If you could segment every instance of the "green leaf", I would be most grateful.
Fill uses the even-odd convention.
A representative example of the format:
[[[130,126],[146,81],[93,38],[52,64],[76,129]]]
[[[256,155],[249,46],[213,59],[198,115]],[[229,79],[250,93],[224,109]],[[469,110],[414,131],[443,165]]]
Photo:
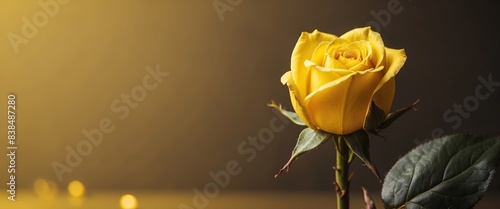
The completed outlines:
[[[277,105],[273,100],[270,105],[269,103],[268,106],[276,109],[277,110],[286,117],[294,123],[298,125],[304,126],[306,125],[299,117],[295,112],[289,111],[282,109],[281,105]]]
[[[414,108],[419,101],[420,100],[418,100],[414,102],[414,103],[407,107],[400,109],[399,109],[395,112],[388,114],[387,118],[385,119],[383,123],[379,124],[381,125],[376,128],[378,129],[384,129],[391,125],[393,122],[405,113],[411,109],[415,109]]]
[[[350,134],[342,136],[345,141],[347,145],[358,158],[363,161],[366,165],[374,174],[380,182],[382,182],[381,178],[377,169],[373,164],[370,159],[369,144],[369,137],[368,135],[365,131],[361,130]]]
[[[432,209],[455,208],[472,208],[484,194],[491,180],[500,160],[500,137],[481,137],[463,134],[457,134],[439,138],[419,146],[403,157],[392,167],[384,180],[382,191],[382,200],[387,208],[401,208],[412,209],[419,208]]]
[[[372,100],[371,106],[369,109],[364,125],[363,129],[366,130],[370,130],[374,129],[378,127],[383,123],[386,118],[384,110],[383,110],[376,106],[374,102]]]
[[[295,147],[289,160],[284,166],[275,176],[275,177],[279,176],[282,172],[288,169],[293,161],[299,156],[304,153],[309,151],[317,147],[327,141],[332,135],[328,133],[316,130],[309,128],[305,128],[300,134],[298,138],[297,143]]]

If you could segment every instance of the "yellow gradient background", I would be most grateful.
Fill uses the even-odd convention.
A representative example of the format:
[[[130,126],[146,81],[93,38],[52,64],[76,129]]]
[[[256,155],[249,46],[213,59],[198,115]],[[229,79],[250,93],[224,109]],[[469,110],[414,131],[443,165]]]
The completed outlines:
[[[0,151],[6,154],[7,94],[16,93],[16,125],[17,129],[16,188],[32,191],[36,180],[44,179],[55,183],[61,195],[66,195],[68,184],[74,180],[81,181],[89,198],[97,191],[128,191],[137,196],[140,208],[142,190],[161,192],[185,191],[182,201],[190,203],[194,188],[202,188],[213,180],[208,173],[223,171],[229,161],[237,161],[242,170],[240,174],[232,176],[227,187],[220,190],[223,196],[235,191],[263,191],[326,192],[333,197],[332,170],[334,159],[332,144],[322,146],[297,160],[289,171],[275,180],[274,175],[288,159],[301,127],[289,124],[258,151],[252,161],[237,148],[268,127],[275,114],[265,105],[273,100],[291,110],[287,88],[279,83],[280,76],[289,69],[291,52],[301,32],[319,30],[339,35],[355,27],[361,27],[376,19],[373,14],[388,8],[387,1],[374,2],[366,0],[344,1],[254,1],[246,0],[224,13],[222,22],[211,0],[102,0],[72,0],[63,5],[59,4],[54,16],[47,15],[47,20],[27,42],[19,45],[17,54],[9,39],[10,32],[23,36],[24,18],[32,22],[34,16],[45,10],[38,3],[56,0],[0,0]],[[409,59],[398,75],[393,109],[400,108],[420,99],[417,112],[410,112],[383,133],[387,140],[373,137],[371,145],[372,158],[382,174],[386,173],[397,159],[423,140],[431,137],[437,127],[446,133],[461,132],[500,134],[498,127],[500,90],[494,92],[464,119],[457,130],[452,128],[453,122],[443,121],[443,113],[472,94],[479,83],[477,77],[492,74],[494,81],[500,81],[498,70],[498,37],[491,31],[499,25],[494,3],[414,1],[400,0],[401,12],[392,15],[380,32],[386,45],[393,48],[405,48]],[[52,166],[54,162],[66,165],[67,147],[76,151],[78,143],[88,140],[82,132],[97,129],[101,120],[110,120],[114,130],[103,134],[103,140],[85,157],[59,180]],[[132,108],[120,100],[143,86],[144,77],[149,75],[148,66],[168,74]],[[381,186],[361,162],[356,161],[352,167],[355,174],[352,186],[354,192],[361,193],[361,186],[367,187],[377,199]],[[6,188],[8,159],[4,155],[0,161],[0,190]],[[498,196],[500,181],[496,178],[491,184],[491,194]],[[111,109],[114,102],[129,110],[129,114]],[[106,197],[113,197],[117,208],[120,194],[112,193]],[[0,198],[6,199],[7,192],[1,192]]]

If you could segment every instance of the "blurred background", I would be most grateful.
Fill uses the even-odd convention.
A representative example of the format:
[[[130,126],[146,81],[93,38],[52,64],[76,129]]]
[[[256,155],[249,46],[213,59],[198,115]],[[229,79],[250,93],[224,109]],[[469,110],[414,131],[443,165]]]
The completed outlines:
[[[405,49],[409,59],[397,77],[397,87],[393,109],[404,107],[420,99],[416,112],[409,112],[382,134],[387,138],[372,137],[371,150],[373,161],[384,175],[402,154],[434,135],[462,132],[492,135],[500,134],[497,121],[500,116],[500,90],[493,88],[489,96],[463,114],[456,113],[454,106],[463,105],[481,83],[478,77],[500,82],[498,59],[499,39],[494,31],[498,26],[498,1],[462,1],[398,0],[374,1],[362,0],[288,1],[284,0],[260,1],[193,0],[189,1],[159,0],[136,1],[0,0],[0,98],[0,109],[6,109],[7,95],[12,92],[17,96],[17,189],[31,189],[37,178],[55,182],[57,187],[65,188],[71,180],[80,180],[90,190],[121,190],[192,191],[214,181],[210,174],[228,170],[228,164],[237,165],[237,174],[232,175],[222,194],[234,191],[281,191],[332,192],[334,144],[328,143],[300,157],[287,172],[275,180],[274,175],[288,159],[302,127],[291,124],[267,137],[267,143],[251,146],[252,138],[263,134],[277,117],[266,104],[273,100],[291,110],[287,87],[280,84],[280,76],[289,69],[291,52],[301,32],[317,30],[340,35],[353,28],[370,25],[381,34],[387,47]],[[364,185],[377,197],[381,187],[377,180],[358,160],[351,166],[354,172],[353,191],[358,193]],[[7,182],[7,158],[0,159],[0,182]],[[500,178],[491,182],[490,193],[500,192]],[[459,123],[442,118],[449,110]],[[98,143],[92,144],[84,133],[89,133]],[[0,120],[0,125],[7,128],[7,120]]]

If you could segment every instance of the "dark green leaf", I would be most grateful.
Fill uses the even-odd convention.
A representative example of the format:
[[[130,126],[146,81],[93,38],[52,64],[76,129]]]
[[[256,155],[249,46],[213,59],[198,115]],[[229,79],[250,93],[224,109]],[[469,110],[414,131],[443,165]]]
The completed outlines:
[[[295,147],[289,160],[279,172],[275,175],[275,177],[279,176],[282,172],[288,169],[293,161],[299,156],[304,153],[309,151],[317,147],[328,140],[332,135],[328,133],[316,130],[309,128],[305,128],[300,134],[298,138],[297,143]]]
[[[379,129],[384,129],[391,125],[393,122],[409,110],[414,108],[419,101],[420,100],[418,100],[414,102],[414,103],[407,107],[400,109],[399,109],[395,112],[388,114],[387,118],[385,119],[383,123],[379,124],[381,125],[376,128]]]
[[[370,130],[374,129],[378,127],[383,123],[386,118],[384,110],[383,110],[376,106],[373,100],[369,109],[363,129],[366,130]]]
[[[289,111],[282,109],[281,105],[277,105],[276,103],[272,102],[270,103],[272,104],[268,104],[268,106],[276,109],[277,110],[286,117],[294,123],[298,125],[304,126],[306,125],[299,117],[295,112]]]
[[[373,164],[370,159],[369,144],[369,137],[368,135],[365,131],[361,130],[351,134],[342,136],[345,141],[347,145],[358,158],[360,158],[366,165],[375,175],[380,182],[381,182],[381,178],[377,169]]]
[[[500,137],[481,137],[463,134],[456,134],[439,138],[419,146],[399,160],[391,169],[384,180],[382,191],[382,199],[387,208],[403,208],[410,209],[419,208],[432,209],[455,208],[472,208],[484,194],[500,160]]]

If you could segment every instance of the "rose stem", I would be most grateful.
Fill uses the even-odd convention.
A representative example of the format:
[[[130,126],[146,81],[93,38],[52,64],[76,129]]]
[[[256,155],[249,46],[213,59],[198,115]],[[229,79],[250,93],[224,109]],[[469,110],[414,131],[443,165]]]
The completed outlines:
[[[349,209],[349,165],[348,158],[350,150],[347,145],[342,136],[336,136],[335,139],[337,141],[336,145],[338,146],[336,149],[336,157],[335,178],[337,202],[337,209]]]

